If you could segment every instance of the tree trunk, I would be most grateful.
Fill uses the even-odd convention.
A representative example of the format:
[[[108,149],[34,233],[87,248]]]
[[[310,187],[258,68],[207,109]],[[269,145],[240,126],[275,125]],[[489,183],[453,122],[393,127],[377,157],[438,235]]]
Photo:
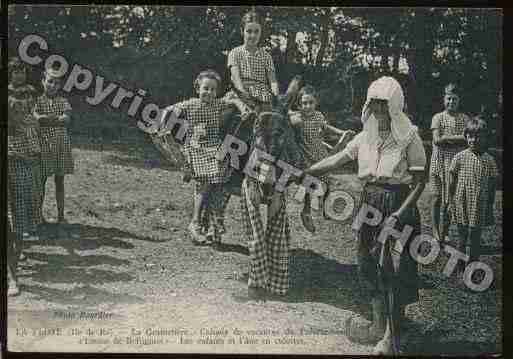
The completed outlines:
[[[297,58],[297,45],[296,40],[297,32],[295,31],[288,31],[287,36],[286,54],[285,52],[286,60],[288,64],[296,63],[298,59]]]
[[[315,60],[314,65],[317,65],[322,66],[322,64],[328,44],[329,40],[329,16],[327,15],[322,18],[322,30],[320,40],[321,43]]]
[[[390,54],[391,56],[390,37],[387,35],[383,34],[383,46],[381,49],[381,54],[380,69],[383,73],[388,74],[390,71],[389,60]]]
[[[395,74],[399,74],[399,66],[401,55],[401,51],[397,37],[398,36],[395,36],[393,42],[392,50],[391,51],[393,58],[393,63],[392,72]]]
[[[416,9],[410,40],[410,49],[408,56],[409,75],[412,86],[410,86],[410,93],[406,95],[410,100],[408,104],[409,111],[413,116],[415,122],[425,128],[429,128],[429,123],[432,113],[430,97],[430,86],[432,82],[432,72],[434,61],[434,51],[435,41],[434,37],[436,24],[438,23],[435,14],[429,9]]]

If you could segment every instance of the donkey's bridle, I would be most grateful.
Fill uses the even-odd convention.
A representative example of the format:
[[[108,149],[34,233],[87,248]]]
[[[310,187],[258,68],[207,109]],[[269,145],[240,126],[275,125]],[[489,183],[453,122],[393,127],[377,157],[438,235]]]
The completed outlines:
[[[258,144],[255,137],[253,148],[269,154],[270,154],[265,141],[260,141]],[[280,120],[287,121],[289,120],[280,113],[275,111],[266,111],[260,113],[257,121],[260,121],[261,116],[271,115],[274,116],[279,116]],[[257,179],[257,185],[259,190],[262,195],[262,197],[268,199],[273,193],[269,193],[267,197],[264,191],[264,187],[268,183],[263,183]],[[285,145],[282,145],[277,155],[272,155],[275,159],[274,163],[281,159],[282,156],[285,149]],[[261,159],[259,164],[267,163],[271,161],[265,159]],[[254,125],[257,126],[257,123]],[[273,190],[274,193],[274,187]],[[260,167],[259,170],[260,172]]]

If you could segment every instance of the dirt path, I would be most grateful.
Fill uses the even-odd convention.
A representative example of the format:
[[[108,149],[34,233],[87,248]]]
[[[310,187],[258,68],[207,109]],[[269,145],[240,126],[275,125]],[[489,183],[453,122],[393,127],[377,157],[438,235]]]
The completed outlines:
[[[93,151],[75,148],[76,174],[66,178],[66,214],[71,224],[64,233],[58,233],[56,225],[47,225],[39,243],[27,243],[27,261],[23,263],[20,278],[22,295],[9,299],[9,349],[35,351],[243,352],[366,354],[373,346],[349,342],[344,333],[346,319],[354,314],[369,317],[368,307],[359,292],[355,269],[355,247],[348,225],[315,219],[320,232],[313,237],[302,228],[298,217],[299,205],[291,199],[289,206],[292,236],[291,277],[292,290],[287,300],[260,302],[248,300],[246,294],[247,251],[240,226],[238,197],[232,198],[227,210],[228,233],[219,251],[209,247],[195,247],[189,241],[185,231],[191,212],[191,184],[182,184],[180,173],[147,166],[154,154],[135,154],[125,150]],[[420,302],[408,308],[409,323],[407,353],[501,352],[501,335],[502,289],[498,281],[491,290],[478,294],[467,293],[456,281],[444,278],[439,270],[446,261],[441,259],[428,267],[422,267],[423,286]],[[62,319],[66,315],[79,316],[82,311],[112,314],[107,320]],[[48,219],[56,214],[53,186],[48,185],[44,213]],[[359,186],[353,175],[340,175],[339,187],[357,193]],[[500,282],[502,256],[494,252],[483,259],[495,269]],[[486,239],[488,246],[497,247],[502,243],[501,222]],[[427,225],[428,213],[427,202],[424,194],[420,208]],[[61,328],[62,334],[47,331],[31,332],[33,328]],[[501,199],[498,195],[497,212],[502,214]]]

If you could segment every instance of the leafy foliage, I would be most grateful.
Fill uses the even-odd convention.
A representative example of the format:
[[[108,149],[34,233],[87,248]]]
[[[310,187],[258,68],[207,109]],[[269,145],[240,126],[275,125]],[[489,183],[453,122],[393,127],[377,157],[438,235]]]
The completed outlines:
[[[321,110],[347,117],[358,115],[368,83],[381,74],[390,74],[401,78],[407,94],[408,111],[419,126],[428,128],[432,114],[441,110],[443,85],[449,81],[459,81],[463,88],[463,110],[472,113],[487,112],[491,120],[497,109],[502,77],[502,14],[500,9],[440,8],[365,8],[256,6],[265,19],[263,44],[273,55],[282,91],[294,75],[301,73],[306,81],[318,87],[322,96]],[[133,89],[142,88],[148,91],[148,96],[163,105],[194,95],[192,83],[195,74],[206,68],[216,69],[225,80],[222,91],[226,90],[229,80],[226,64],[227,51],[242,43],[240,27],[241,16],[251,7],[247,6],[151,6],[147,5],[63,6],[9,5],[9,50],[14,55],[21,38],[33,32],[44,37],[49,45],[49,53],[60,53],[114,81]],[[39,83],[39,74],[35,73],[32,80]],[[343,126],[343,118],[337,118],[339,126]]]

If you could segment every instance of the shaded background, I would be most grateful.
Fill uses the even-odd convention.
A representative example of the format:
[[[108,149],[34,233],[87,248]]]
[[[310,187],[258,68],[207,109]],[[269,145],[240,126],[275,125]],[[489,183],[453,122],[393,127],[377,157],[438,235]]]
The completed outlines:
[[[442,110],[443,86],[450,81],[457,81],[462,89],[462,110],[470,114],[484,114],[494,132],[493,147],[501,147],[502,105],[499,100],[502,89],[502,9],[410,8],[365,8],[256,6],[266,20],[262,42],[274,58],[280,85],[284,89],[293,74],[302,73],[308,82],[319,88],[321,96],[321,108],[333,125],[344,128],[360,126],[358,119],[369,83],[380,75],[389,74],[399,79],[406,92],[407,110],[415,124],[421,128],[424,139],[429,142],[429,127],[433,114]],[[195,95],[192,84],[195,74],[206,68],[214,68],[224,76],[226,90],[229,78],[226,69],[227,51],[241,44],[240,17],[251,7],[205,6],[54,6],[10,5],[9,10],[9,51],[14,56],[20,39],[33,32],[45,38],[49,45],[48,54],[59,53],[66,57],[71,64],[77,63],[104,77],[106,83],[115,82],[129,90],[145,89],[147,93],[144,100],[164,106]],[[85,91],[76,91],[71,98],[78,120],[74,122],[73,132],[95,138],[100,136],[121,140],[131,136],[143,136],[136,131],[135,120],[126,115],[129,102],[119,110],[109,108],[113,93],[100,106],[92,107],[84,101]],[[30,79],[38,86],[41,68],[34,67]],[[88,94],[92,94],[94,81]]]

